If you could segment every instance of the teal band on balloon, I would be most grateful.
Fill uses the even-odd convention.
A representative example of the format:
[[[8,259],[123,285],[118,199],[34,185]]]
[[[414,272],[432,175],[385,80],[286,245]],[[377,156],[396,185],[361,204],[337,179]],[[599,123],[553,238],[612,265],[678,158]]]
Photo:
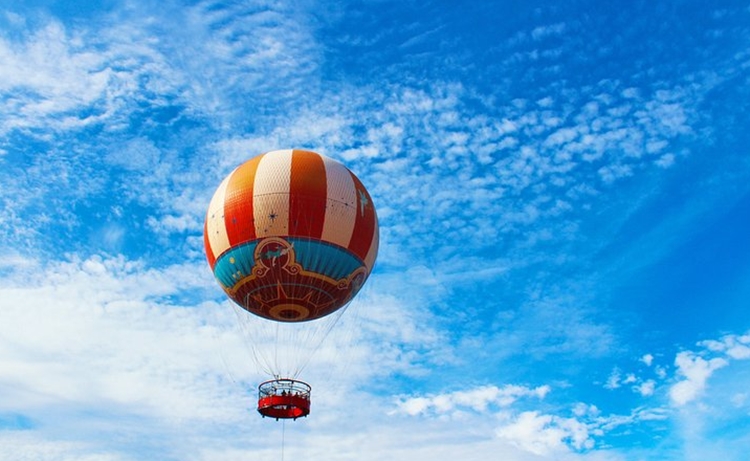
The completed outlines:
[[[347,250],[337,245],[322,241],[299,238],[285,238],[293,247],[296,261],[305,271],[312,272],[337,280],[345,278],[364,265],[363,261]],[[251,274],[255,263],[254,254],[257,246],[263,239],[259,239],[233,247],[220,256],[217,260],[214,269],[214,274],[218,281],[226,288],[231,288],[238,282]]]

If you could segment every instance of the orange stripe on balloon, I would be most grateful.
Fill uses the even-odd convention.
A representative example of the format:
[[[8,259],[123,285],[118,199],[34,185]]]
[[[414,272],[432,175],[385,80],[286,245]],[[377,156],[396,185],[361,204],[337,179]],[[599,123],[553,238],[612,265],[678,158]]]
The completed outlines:
[[[291,169],[290,194],[291,198],[289,213],[289,235],[316,238],[320,238],[322,233],[325,219],[327,194],[327,179],[325,165],[321,156],[317,153],[301,150],[293,150]]]
[[[224,210],[224,218],[229,241],[232,246],[256,239],[253,210],[253,195],[255,178],[258,165],[264,155],[260,155],[246,162],[237,168],[230,178],[225,195]]]

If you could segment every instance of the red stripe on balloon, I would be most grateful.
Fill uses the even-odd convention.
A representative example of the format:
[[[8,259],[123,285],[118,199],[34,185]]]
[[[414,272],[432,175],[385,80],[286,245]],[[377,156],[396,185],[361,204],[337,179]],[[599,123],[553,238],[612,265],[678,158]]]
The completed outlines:
[[[209,266],[213,272],[216,261],[216,256],[211,249],[209,241],[208,232],[208,218],[204,222],[204,230],[203,235],[204,243],[204,247],[206,250],[206,254]]]
[[[314,238],[321,238],[325,220],[327,193],[327,180],[324,161],[321,156],[316,153],[302,150],[294,150],[292,155],[290,189],[289,236],[300,236]]]
[[[354,230],[350,241],[347,248],[364,261],[373,242],[373,236],[376,229],[376,221],[377,219],[371,197],[360,181],[354,174],[350,172],[356,188],[357,209]]]

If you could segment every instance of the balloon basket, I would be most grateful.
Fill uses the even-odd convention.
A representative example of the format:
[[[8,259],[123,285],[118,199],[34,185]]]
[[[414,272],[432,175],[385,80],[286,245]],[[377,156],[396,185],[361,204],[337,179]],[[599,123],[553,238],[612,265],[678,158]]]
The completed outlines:
[[[271,417],[277,420],[282,419],[291,419],[295,420],[300,417],[306,417],[310,412],[310,398],[311,386],[305,382],[284,378],[265,381],[259,385],[258,404],[258,412],[264,417]]]

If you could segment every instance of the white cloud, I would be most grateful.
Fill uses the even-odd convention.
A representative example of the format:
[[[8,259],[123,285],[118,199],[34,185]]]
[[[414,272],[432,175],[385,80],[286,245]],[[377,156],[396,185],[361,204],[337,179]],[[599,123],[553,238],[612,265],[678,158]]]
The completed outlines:
[[[632,167],[628,165],[621,165],[613,164],[600,168],[598,172],[601,178],[605,183],[610,184],[616,181],[616,180],[631,176],[633,173]]]
[[[678,368],[676,372],[684,378],[675,384],[670,389],[669,394],[672,402],[678,406],[681,406],[697,398],[704,390],[706,386],[706,382],[715,370],[719,369],[728,365],[727,359],[719,358],[714,358],[706,360],[692,352],[688,351],[684,351],[677,354],[675,364]]]
[[[60,440],[56,441],[45,440],[27,431],[2,431],[0,435],[0,442],[4,448],[0,454],[0,460],[5,461],[30,460],[87,461],[121,461],[134,460],[135,458],[125,454],[109,453],[98,449],[87,443]]]
[[[94,103],[106,93],[111,74],[103,64],[102,57],[85,49],[80,37],[70,36],[59,22],[52,22],[37,31],[26,43],[16,44],[0,38],[0,59],[4,64],[0,70],[0,89],[7,94],[18,92],[29,94],[27,98],[12,98],[4,113],[1,134],[11,129],[35,127],[43,123],[51,127],[67,129],[88,124],[91,120],[73,115],[70,111]]]
[[[54,415],[56,407],[73,404],[115,406],[127,403],[142,408],[142,414],[164,418],[213,418],[227,410],[228,401],[215,400],[207,389],[223,379],[212,355],[217,351],[204,346],[215,342],[216,326],[207,322],[215,305],[205,304],[196,310],[171,306],[168,299],[183,290],[201,289],[206,283],[193,266],[172,266],[160,272],[145,269],[141,264],[120,258],[93,258],[33,267],[38,271],[21,279],[25,283],[9,285],[7,278],[0,297],[4,313],[0,346],[3,351],[0,378],[13,398],[6,401],[4,409],[33,410],[36,418],[45,419],[43,408]],[[46,280],[44,284],[30,283],[35,280]]]
[[[496,434],[499,438],[507,440],[525,450],[541,456],[550,456],[556,453],[564,453],[568,451],[568,445],[572,446],[575,450],[590,449],[595,444],[589,435],[589,431],[586,425],[573,418],[562,418],[551,415],[540,414],[534,410],[521,413],[508,424],[500,427],[496,430]]]
[[[621,380],[622,378],[620,370],[618,368],[614,368],[610,374],[604,386],[605,388],[610,390],[619,388],[621,385]]]
[[[507,407],[523,397],[535,397],[542,400],[549,392],[551,387],[545,385],[534,388],[515,385],[507,385],[500,388],[493,386],[485,386],[463,391],[459,391],[422,397],[401,397],[397,403],[396,412],[414,415],[430,413],[441,414],[450,413],[465,408],[481,413],[487,411],[489,407]]]
[[[531,31],[531,35],[532,39],[536,40],[540,40],[547,37],[554,35],[559,35],[563,33],[566,28],[564,23],[558,23],[554,24],[545,26],[540,26],[535,28]]]
[[[670,153],[669,153],[662,155],[660,158],[655,161],[655,164],[660,167],[665,169],[670,167],[674,164],[676,159],[674,154]]]
[[[678,367],[677,373],[682,379],[670,388],[669,396],[673,404],[682,410],[674,413],[674,420],[678,430],[677,435],[684,446],[684,458],[689,459],[699,459],[716,458],[738,460],[745,459],[748,440],[747,433],[731,429],[741,427],[746,423],[748,412],[746,385],[750,370],[744,352],[732,351],[738,345],[747,344],[747,333],[744,334],[727,334],[716,340],[712,339],[698,342],[700,348],[695,351],[684,351],[678,354],[675,362]],[[716,370],[727,368],[720,373]]]
[[[750,349],[747,345],[741,344],[737,344],[739,345],[734,345],[730,347],[727,351],[727,355],[733,359],[738,360],[750,359]]]
[[[655,390],[656,382],[653,380],[649,379],[635,386],[634,389],[641,395],[645,397],[653,395]]]
[[[750,359],[750,335],[740,335],[731,334],[723,336],[720,340],[708,340],[702,341],[698,344],[713,352],[723,353],[732,359],[739,360]]]
[[[641,357],[641,361],[647,366],[649,367],[652,365],[654,357],[650,354],[646,354]]]
[[[186,214],[181,216],[167,215],[159,217],[161,218],[149,217],[147,221],[148,226],[158,233],[169,234],[175,232],[182,233],[188,231],[193,231],[193,232],[202,230],[203,222],[197,220],[194,215]]]

